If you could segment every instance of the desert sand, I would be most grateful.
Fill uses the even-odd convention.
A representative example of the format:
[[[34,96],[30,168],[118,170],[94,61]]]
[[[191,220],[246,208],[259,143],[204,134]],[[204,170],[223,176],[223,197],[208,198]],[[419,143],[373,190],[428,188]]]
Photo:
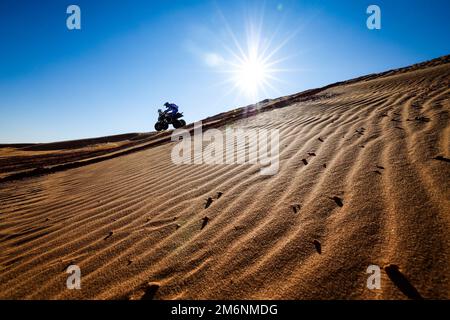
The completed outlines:
[[[128,135],[48,144],[2,145],[0,149],[0,299],[393,299],[450,299],[450,88],[450,55],[424,63],[360,78],[230,111],[204,120],[204,128],[278,128],[280,133],[280,167],[277,175],[265,176],[259,174],[260,165],[175,165],[169,160],[174,143],[170,141],[170,132]],[[66,268],[73,263],[81,268],[81,290],[66,289]],[[381,289],[367,289],[368,265],[381,266]]]

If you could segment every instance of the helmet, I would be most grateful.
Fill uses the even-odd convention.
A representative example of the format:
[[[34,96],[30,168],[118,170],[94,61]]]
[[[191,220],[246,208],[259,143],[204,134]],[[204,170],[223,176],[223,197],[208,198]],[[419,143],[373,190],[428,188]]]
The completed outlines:
[[[165,105],[163,106],[168,107],[170,105],[169,102],[167,102],[163,104]]]

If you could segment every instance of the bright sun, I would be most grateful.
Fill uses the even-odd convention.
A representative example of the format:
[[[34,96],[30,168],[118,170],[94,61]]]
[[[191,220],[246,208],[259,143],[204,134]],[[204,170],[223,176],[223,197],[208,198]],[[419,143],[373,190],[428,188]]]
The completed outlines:
[[[259,39],[255,40],[253,37],[248,44],[248,50],[246,53],[240,45],[237,51],[232,52],[233,60],[227,61],[229,69],[228,72],[232,76],[228,79],[233,85],[233,89],[237,89],[246,96],[254,100],[263,93],[267,97],[267,88],[274,89],[273,85],[270,83],[274,80],[279,80],[274,76],[280,70],[272,67],[279,61],[273,61],[272,54],[267,54],[267,50],[261,50],[257,43]]]
[[[269,74],[269,70],[263,60],[254,55],[250,57],[243,59],[240,64],[236,66],[235,73],[235,77],[236,85],[245,93],[250,96],[254,96],[258,94],[259,89],[263,87],[267,81]]]
[[[224,48],[229,56],[222,56],[221,54],[211,53],[207,55],[207,64],[211,66],[219,67],[218,71],[229,75],[222,83],[231,86],[225,95],[231,94],[236,90],[248,98],[247,101],[255,101],[263,97],[269,97],[271,92],[281,94],[275,86],[275,82],[284,82],[276,76],[285,72],[291,72],[295,69],[289,68],[280,68],[280,64],[289,58],[285,56],[280,57],[281,50],[297,32],[297,30],[284,39],[278,39],[277,32],[271,35],[263,36],[263,14],[255,23],[249,20],[243,36],[239,37],[232,31],[221,12],[219,12],[228,35],[227,40],[222,43]]]

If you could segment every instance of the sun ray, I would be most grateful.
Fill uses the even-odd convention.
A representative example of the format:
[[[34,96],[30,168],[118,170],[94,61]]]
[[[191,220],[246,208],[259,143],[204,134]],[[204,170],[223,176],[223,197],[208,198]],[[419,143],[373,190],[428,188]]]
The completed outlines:
[[[219,16],[220,16],[228,33],[228,34],[232,39],[234,44],[238,50],[241,55],[244,56],[245,54],[238,40],[228,23],[225,17],[220,9],[218,9]]]
[[[214,71],[226,75],[226,79],[219,84],[227,87],[226,95],[236,92],[236,97],[243,96],[254,101],[259,98],[265,97],[269,97],[269,91],[273,93],[282,94],[275,85],[275,83],[286,85],[287,82],[280,79],[279,75],[283,73],[300,72],[305,69],[286,68],[286,62],[304,52],[302,51],[286,56],[280,55],[287,44],[298,35],[308,21],[304,22],[284,38],[279,36],[281,28],[281,21],[277,22],[274,32],[264,36],[265,19],[264,10],[260,11],[251,10],[244,14],[244,20],[243,37],[238,38],[237,33],[233,30],[225,17],[224,13],[218,8],[218,13],[220,20],[223,24],[225,33],[225,38],[220,41],[227,55],[222,57],[221,63]],[[277,38],[281,41],[276,42]],[[285,15],[282,18],[284,22]],[[249,13],[253,14],[251,17]]]

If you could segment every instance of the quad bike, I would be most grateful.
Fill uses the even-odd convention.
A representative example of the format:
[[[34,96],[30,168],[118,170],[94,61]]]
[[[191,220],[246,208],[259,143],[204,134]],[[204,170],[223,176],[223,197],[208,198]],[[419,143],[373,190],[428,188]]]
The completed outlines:
[[[163,110],[159,109],[158,112],[159,113],[158,120],[155,125],[155,130],[158,131],[163,131],[168,129],[169,128],[169,124],[172,124],[175,129],[180,128],[185,126],[186,124],[185,120],[179,118],[183,118],[183,114],[177,112],[174,117],[172,115],[162,111]]]

